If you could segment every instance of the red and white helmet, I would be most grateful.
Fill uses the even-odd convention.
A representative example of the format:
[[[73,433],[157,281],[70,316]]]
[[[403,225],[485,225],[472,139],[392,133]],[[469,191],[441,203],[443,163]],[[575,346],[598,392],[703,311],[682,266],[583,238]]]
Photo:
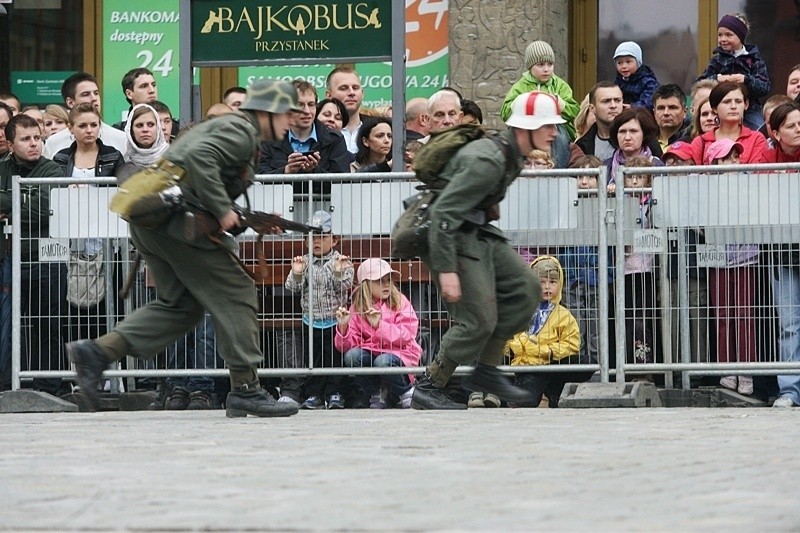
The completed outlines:
[[[535,130],[545,125],[554,124],[561,124],[566,122],[561,116],[561,107],[557,97],[547,93],[533,91],[518,95],[512,103],[511,114],[506,122],[507,126],[530,130]]]

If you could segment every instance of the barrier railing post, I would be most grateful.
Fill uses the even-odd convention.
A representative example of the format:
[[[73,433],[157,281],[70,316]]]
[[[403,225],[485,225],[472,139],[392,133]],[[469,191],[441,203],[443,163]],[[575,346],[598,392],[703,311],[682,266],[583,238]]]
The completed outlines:
[[[606,186],[608,182],[608,169],[603,165],[600,170],[600,175],[598,181],[598,196],[600,209],[598,211],[598,271],[597,278],[598,300],[598,324],[597,328],[599,340],[598,349],[601,382],[608,383],[609,379],[610,356],[609,351],[609,314],[610,296],[608,282],[608,253],[609,249],[608,238],[609,225],[613,222],[613,212],[609,211],[607,203],[608,197]]]
[[[625,381],[626,342],[625,317],[625,263],[624,244],[625,240],[624,229],[624,179],[623,168],[619,167],[614,177],[616,186],[615,195],[615,227],[616,231],[615,254],[615,270],[614,274],[615,286],[615,309],[616,375],[615,381],[621,383]]]

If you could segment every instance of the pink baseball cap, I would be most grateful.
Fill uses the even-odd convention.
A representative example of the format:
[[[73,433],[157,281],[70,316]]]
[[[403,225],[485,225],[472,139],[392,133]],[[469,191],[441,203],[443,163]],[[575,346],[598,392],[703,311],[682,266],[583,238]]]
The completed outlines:
[[[715,141],[709,146],[704,157],[704,164],[708,165],[713,164],[714,160],[728,156],[733,149],[736,149],[740,155],[743,151],[743,146],[739,143],[729,139],[724,138]]]
[[[392,269],[388,262],[379,258],[371,258],[362,262],[358,268],[357,273],[357,278],[359,282],[367,280],[378,280],[388,274],[401,274],[396,270]]]

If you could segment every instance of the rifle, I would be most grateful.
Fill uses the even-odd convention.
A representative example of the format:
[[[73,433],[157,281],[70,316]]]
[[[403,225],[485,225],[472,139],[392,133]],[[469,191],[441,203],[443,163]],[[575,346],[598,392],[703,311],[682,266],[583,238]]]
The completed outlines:
[[[311,232],[322,233],[322,228],[293,221],[283,218],[275,214],[238,208],[233,209],[238,214],[241,228],[250,228],[260,235],[274,233],[276,228],[285,231],[294,231],[306,234]],[[184,235],[187,240],[193,240],[200,236],[211,236],[220,231],[219,221],[211,214],[202,210],[191,208],[187,208],[184,215]]]

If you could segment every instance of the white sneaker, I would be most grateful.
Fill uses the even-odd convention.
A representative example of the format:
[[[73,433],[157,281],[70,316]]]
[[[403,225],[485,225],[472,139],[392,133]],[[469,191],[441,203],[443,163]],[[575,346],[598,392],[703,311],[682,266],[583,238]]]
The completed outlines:
[[[719,383],[723,387],[732,390],[737,391],[738,381],[736,376],[726,376],[721,378]]]
[[[286,403],[294,406],[299,408],[300,406],[299,402],[298,402],[292,398],[287,396],[281,396],[277,401],[280,403]]]
[[[750,376],[738,376],[738,382],[737,393],[744,395],[752,395],[754,390],[753,383],[753,378]]]
[[[399,405],[402,409],[406,409],[410,408],[414,389],[413,385],[411,388],[400,396],[400,400]]]
[[[789,395],[783,395],[774,401],[772,405],[773,408],[791,408],[797,406]]]

